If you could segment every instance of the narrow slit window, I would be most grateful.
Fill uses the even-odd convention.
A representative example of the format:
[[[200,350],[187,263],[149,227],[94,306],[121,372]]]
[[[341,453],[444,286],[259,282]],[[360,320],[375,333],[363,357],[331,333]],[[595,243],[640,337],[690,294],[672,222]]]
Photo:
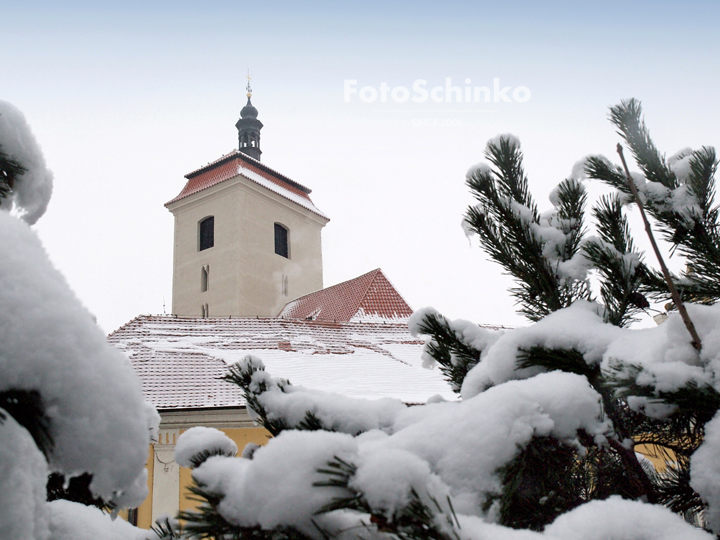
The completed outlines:
[[[199,222],[199,251],[205,250],[214,246],[214,216],[210,216]]]
[[[201,272],[201,292],[205,292],[208,290],[209,282],[209,265],[206,265],[202,267]]]
[[[275,253],[289,259],[288,238],[288,229],[276,222],[274,225]]]

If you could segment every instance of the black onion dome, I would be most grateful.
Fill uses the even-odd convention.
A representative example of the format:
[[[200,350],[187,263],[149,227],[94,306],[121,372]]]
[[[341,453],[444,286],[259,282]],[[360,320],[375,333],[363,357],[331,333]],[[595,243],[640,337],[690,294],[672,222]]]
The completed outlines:
[[[251,103],[250,97],[248,97],[248,101],[245,107],[243,107],[240,113],[242,119],[248,118],[252,119],[256,119],[258,115],[258,111]]]

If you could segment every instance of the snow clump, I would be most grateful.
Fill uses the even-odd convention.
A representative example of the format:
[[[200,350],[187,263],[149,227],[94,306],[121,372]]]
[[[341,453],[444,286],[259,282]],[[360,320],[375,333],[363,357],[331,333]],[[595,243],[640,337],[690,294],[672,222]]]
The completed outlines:
[[[0,206],[8,208],[12,204],[22,219],[32,225],[43,215],[48,205],[52,192],[52,186],[53,176],[51,171],[47,169],[42,152],[22,112],[8,102],[0,100],[0,149],[11,159],[21,164],[27,170],[19,176],[10,196],[5,199],[0,199]]]
[[[0,391],[13,390],[38,391],[50,423],[50,434],[55,444],[49,459],[50,469],[68,475],[86,472],[93,474],[91,488],[94,494],[108,501],[133,488],[136,478],[144,472],[149,441],[149,430],[159,419],[154,409],[146,404],[139,379],[125,356],[107,343],[105,336],[48,259],[37,237],[28,225],[7,213],[0,211],[0,275],[5,282],[0,288],[0,376]],[[147,491],[146,485],[135,502],[141,502]]]
[[[518,137],[509,133],[505,134],[500,134],[488,140],[486,147],[486,152],[490,151],[490,147],[494,147],[498,148],[502,145],[503,141],[507,142],[510,146],[515,148],[519,150],[522,146]]]
[[[213,428],[198,426],[186,430],[178,439],[175,449],[175,460],[181,467],[192,468],[196,467],[211,455],[221,455],[233,457],[237,454],[238,450],[237,445],[221,431]]]
[[[555,372],[499,386],[463,402],[448,402],[388,411],[394,421],[384,430],[373,429],[354,437],[343,433],[286,430],[255,451],[251,460],[213,456],[193,471],[193,476],[206,490],[224,495],[218,511],[229,521],[241,526],[271,528],[281,525],[295,526],[315,537],[317,533],[310,519],[322,520],[328,517],[314,514],[343,492],[332,488],[312,490],[313,484],[327,479],[318,471],[337,458],[357,467],[351,485],[361,488],[373,510],[389,516],[408,502],[412,492],[427,500],[445,501],[451,495],[454,508],[461,513],[493,518],[494,506],[486,513],[481,510],[483,499],[501,493],[502,483],[498,470],[536,436],[553,436],[569,445],[578,446],[577,434],[580,429],[602,444],[610,427],[602,417],[599,395],[591,388],[585,378],[574,374]]]

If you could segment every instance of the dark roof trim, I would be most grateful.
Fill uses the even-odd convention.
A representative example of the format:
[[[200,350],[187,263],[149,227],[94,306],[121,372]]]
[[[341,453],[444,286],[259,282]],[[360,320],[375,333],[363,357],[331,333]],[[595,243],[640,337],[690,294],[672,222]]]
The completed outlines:
[[[229,162],[236,159],[240,159],[253,166],[258,168],[307,194],[311,194],[312,190],[287,177],[257,160],[239,151],[236,150],[211,163],[184,176],[187,179],[191,179],[201,174],[218,166]]]
[[[226,406],[204,407],[194,407],[176,408],[174,407],[166,408],[157,407],[156,409],[158,413],[167,412],[178,412],[180,413],[187,412],[218,411],[218,410],[229,411],[235,410],[240,411],[246,410],[248,408],[244,405],[240,406],[235,405],[233,406]]]

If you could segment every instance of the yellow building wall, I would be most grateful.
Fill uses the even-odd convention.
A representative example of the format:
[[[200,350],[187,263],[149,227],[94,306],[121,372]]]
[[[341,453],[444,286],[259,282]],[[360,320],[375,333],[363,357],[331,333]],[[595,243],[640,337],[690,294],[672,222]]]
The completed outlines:
[[[219,428],[223,433],[236,443],[239,455],[248,443],[263,445],[270,439],[271,435],[264,428],[256,427],[248,428]],[[150,445],[147,463],[149,495],[137,510],[137,527],[149,529],[153,526],[152,517],[153,485],[152,485],[154,470],[154,445]],[[179,467],[179,510],[186,511],[195,509],[199,503],[191,498],[188,488],[192,483],[192,473],[191,469]],[[187,430],[180,430],[181,434]]]
[[[152,481],[154,473],[154,445],[151,445],[148,452],[148,456],[146,466],[148,473],[148,481],[149,493],[145,500],[137,511],[137,526],[146,529],[150,529],[153,524],[151,519],[152,513]]]
[[[667,451],[661,447],[649,444],[641,444],[634,447],[635,452],[641,454],[651,462],[656,471],[660,473],[665,472],[670,456],[667,455]]]

